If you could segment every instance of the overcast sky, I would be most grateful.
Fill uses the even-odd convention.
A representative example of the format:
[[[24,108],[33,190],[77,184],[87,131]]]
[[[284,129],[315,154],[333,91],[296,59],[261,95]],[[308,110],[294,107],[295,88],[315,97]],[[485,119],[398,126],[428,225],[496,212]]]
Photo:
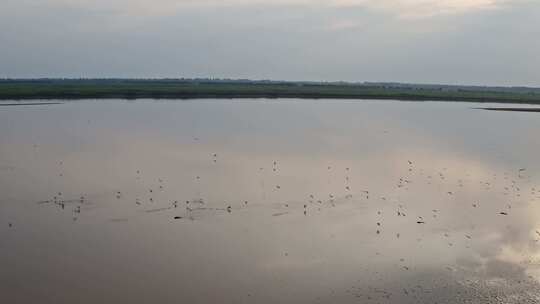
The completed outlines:
[[[0,77],[205,77],[298,80],[393,81],[431,83],[540,86],[540,1],[536,0],[0,0]]]

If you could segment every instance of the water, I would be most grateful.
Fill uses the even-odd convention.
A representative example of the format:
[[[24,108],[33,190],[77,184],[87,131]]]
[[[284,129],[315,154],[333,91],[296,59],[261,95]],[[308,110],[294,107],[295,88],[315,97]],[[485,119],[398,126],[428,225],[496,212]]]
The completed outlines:
[[[113,101],[71,101],[60,104],[0,107],[0,293],[6,303],[97,303],[102,302],[149,303],[540,303],[540,164],[537,160],[540,149],[540,116],[536,113],[493,112],[471,109],[480,105],[465,103],[424,103],[383,101],[283,100]]]

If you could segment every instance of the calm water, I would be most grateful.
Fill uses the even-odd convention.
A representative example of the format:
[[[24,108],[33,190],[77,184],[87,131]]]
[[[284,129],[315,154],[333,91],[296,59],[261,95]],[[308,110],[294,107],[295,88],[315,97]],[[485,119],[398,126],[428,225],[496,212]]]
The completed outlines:
[[[0,293],[3,303],[462,303],[540,303],[540,292],[540,114],[493,112],[471,109],[478,105],[467,103],[423,103],[380,101],[215,100],[183,101],[74,101],[56,105],[0,107]]]

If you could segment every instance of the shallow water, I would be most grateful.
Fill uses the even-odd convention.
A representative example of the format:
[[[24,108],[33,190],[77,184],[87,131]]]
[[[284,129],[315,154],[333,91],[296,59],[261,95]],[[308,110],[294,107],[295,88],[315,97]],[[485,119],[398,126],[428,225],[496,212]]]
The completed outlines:
[[[375,101],[291,100],[257,100],[137,101],[110,100],[106,101],[70,101],[60,104],[0,107],[0,293],[7,303],[150,303],[540,303],[540,165],[538,158],[540,147],[540,115],[533,113],[497,112],[474,109],[485,104]]]

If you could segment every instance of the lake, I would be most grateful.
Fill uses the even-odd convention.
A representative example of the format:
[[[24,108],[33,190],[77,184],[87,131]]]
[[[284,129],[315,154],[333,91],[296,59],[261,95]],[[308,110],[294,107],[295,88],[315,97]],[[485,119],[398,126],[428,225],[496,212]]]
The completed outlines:
[[[244,100],[99,100],[63,101],[58,104],[0,106],[0,293],[4,303],[441,303],[539,303],[540,299],[540,118],[537,113],[483,111],[484,104],[449,102],[428,102],[248,99]]]

